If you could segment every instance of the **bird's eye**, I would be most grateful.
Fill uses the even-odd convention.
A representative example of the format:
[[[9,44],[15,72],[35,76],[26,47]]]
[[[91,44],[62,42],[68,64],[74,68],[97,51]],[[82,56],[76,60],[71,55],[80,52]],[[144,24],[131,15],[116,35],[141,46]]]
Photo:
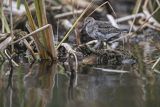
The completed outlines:
[[[88,20],[88,23],[93,22],[90,20]]]

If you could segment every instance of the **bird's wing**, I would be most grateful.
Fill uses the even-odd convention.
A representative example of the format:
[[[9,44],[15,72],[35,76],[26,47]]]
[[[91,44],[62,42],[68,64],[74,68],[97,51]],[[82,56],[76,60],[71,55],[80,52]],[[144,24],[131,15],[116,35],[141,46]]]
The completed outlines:
[[[97,31],[99,31],[103,33],[103,32],[106,33],[120,33],[121,30],[115,27],[109,22],[102,21],[98,21],[94,24],[97,25],[96,29],[97,27]]]
[[[117,28],[112,26],[109,30],[109,32],[114,33],[121,33],[122,31],[121,30]]]
[[[118,35],[121,33],[120,29],[118,29],[112,26],[111,28],[106,28],[108,29],[104,28],[97,28],[96,33],[98,36],[97,38],[101,40],[106,41],[110,40],[112,38],[117,38],[121,35]]]
[[[97,31],[103,33],[105,36],[105,34],[116,33],[121,33],[121,30],[113,26],[108,26],[108,28],[104,27],[97,27]]]
[[[112,27],[112,24],[109,22],[101,21],[97,21],[96,24],[99,28],[103,28],[106,29]]]

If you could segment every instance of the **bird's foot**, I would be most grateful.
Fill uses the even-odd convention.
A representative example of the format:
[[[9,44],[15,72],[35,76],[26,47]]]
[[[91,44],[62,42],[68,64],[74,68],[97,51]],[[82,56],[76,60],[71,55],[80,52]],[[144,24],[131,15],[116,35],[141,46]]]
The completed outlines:
[[[98,41],[93,48],[96,49],[100,49],[104,46],[102,46],[102,42],[100,42]]]

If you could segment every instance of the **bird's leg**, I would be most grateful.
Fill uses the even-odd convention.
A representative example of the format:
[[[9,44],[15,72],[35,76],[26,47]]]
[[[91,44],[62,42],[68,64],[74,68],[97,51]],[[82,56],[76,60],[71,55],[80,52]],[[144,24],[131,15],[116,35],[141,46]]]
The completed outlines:
[[[111,43],[110,47],[112,48],[110,49],[115,49],[119,46],[119,42],[113,42],[115,43]]]
[[[93,48],[96,49],[100,49],[102,46],[102,41],[98,41]]]

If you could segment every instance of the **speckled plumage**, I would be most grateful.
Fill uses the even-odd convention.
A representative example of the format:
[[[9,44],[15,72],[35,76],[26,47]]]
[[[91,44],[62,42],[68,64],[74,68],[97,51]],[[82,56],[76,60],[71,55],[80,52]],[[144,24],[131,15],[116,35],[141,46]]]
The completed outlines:
[[[91,17],[87,17],[84,22],[85,30],[88,36],[99,41],[105,41],[107,42],[111,40],[119,38],[121,33],[124,32],[124,31],[115,27],[111,25],[111,23],[104,21],[98,21]]]
[[[128,51],[120,49],[121,50],[118,50],[114,51],[116,50],[104,49],[94,49],[89,46],[85,44],[80,46],[79,46],[76,51],[82,52],[84,56],[85,57],[86,57],[90,56],[95,55],[96,59],[96,64],[107,64],[105,65],[110,64],[112,65],[117,64],[133,64],[135,63],[135,59],[132,54],[131,55]]]

